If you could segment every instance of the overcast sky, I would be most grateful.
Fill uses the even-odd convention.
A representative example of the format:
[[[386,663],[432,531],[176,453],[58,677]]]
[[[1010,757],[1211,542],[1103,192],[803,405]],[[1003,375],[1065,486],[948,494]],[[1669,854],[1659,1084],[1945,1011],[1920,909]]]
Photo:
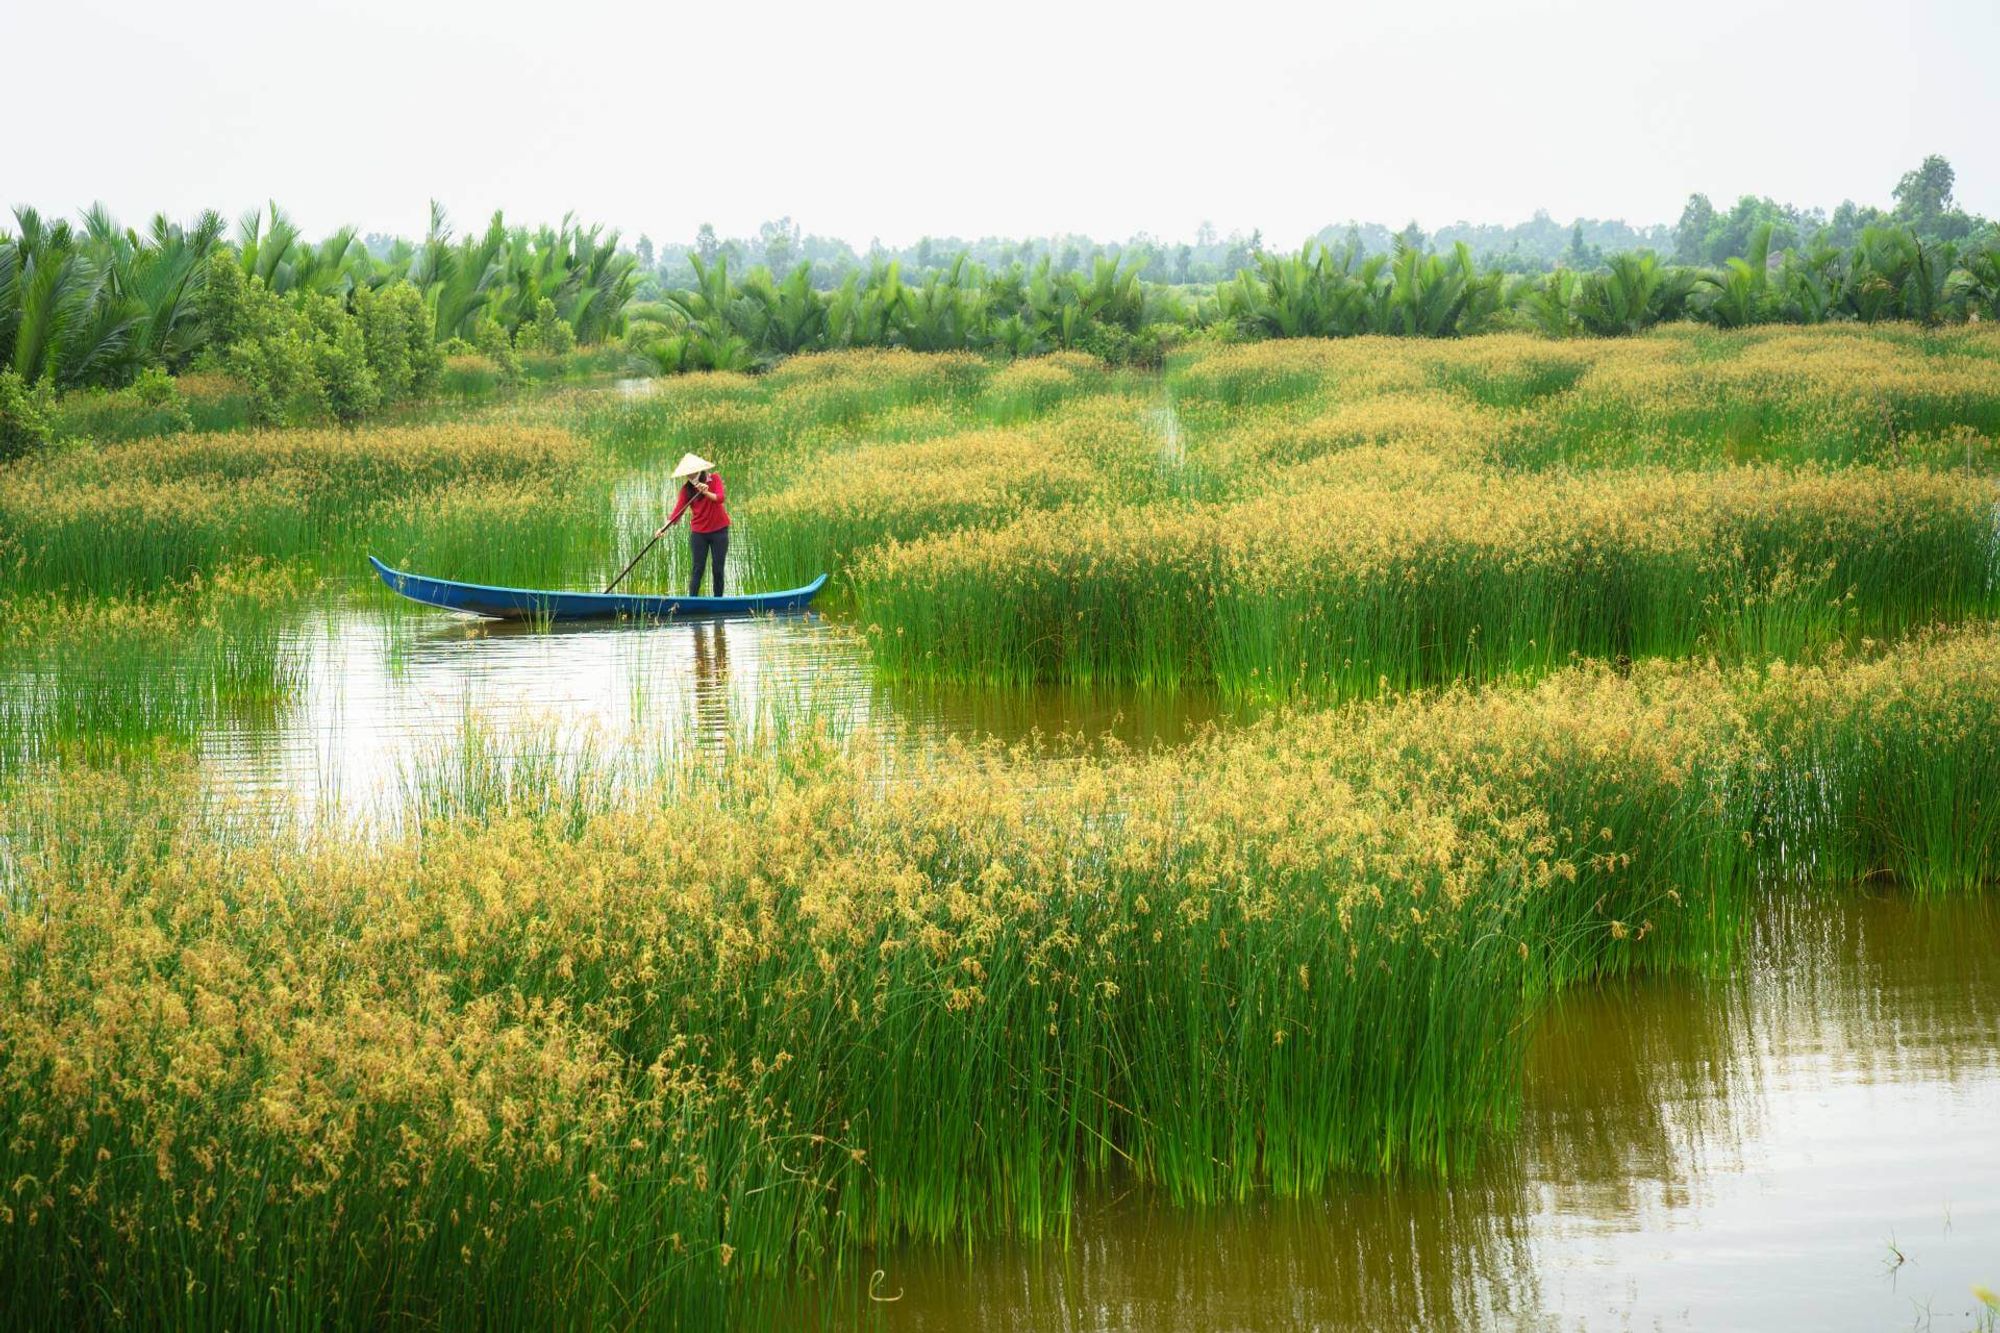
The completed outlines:
[[[566,211],[656,238],[688,238],[703,220],[732,235],[787,213],[810,232],[903,244],[925,235],[1189,236],[1203,219],[1289,246],[1330,221],[1521,221],[1534,211],[1670,223],[1691,190],[1724,202],[1748,191],[1829,209],[1845,197],[1886,206],[1896,177],[1933,151],[1954,162],[1963,206],[2000,215],[2000,0],[1679,0],[1642,6],[1572,0],[1101,5],[1088,2],[673,5],[625,0],[213,0],[200,6],[100,0],[9,4],[3,21],[11,124],[0,140],[0,201],[68,213],[101,198],[127,223],[214,206],[232,215],[273,197],[315,236],[340,224],[416,235],[435,196],[466,226],[500,206],[516,222],[554,221]]]

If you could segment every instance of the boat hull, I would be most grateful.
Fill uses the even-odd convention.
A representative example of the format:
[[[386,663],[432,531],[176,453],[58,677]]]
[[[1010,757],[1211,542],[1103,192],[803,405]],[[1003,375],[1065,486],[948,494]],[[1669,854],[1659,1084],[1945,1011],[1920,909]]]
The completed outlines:
[[[388,587],[408,599],[434,607],[500,620],[595,620],[624,618],[652,620],[804,610],[828,581],[825,573],[803,587],[777,592],[717,597],[575,592],[498,587],[438,579],[394,569],[371,555],[370,564]]]

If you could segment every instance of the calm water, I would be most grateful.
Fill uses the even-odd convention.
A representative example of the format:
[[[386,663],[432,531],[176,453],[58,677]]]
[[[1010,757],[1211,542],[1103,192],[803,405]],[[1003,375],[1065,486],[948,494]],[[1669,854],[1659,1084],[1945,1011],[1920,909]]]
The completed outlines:
[[[875,682],[865,648],[848,627],[816,614],[652,624],[565,624],[542,630],[396,606],[364,587],[304,616],[287,643],[302,679],[295,699],[266,715],[227,721],[203,734],[200,752],[213,783],[223,795],[287,804],[307,815],[334,808],[360,815],[393,814],[415,772],[456,764],[469,744],[503,755],[526,750],[584,752],[643,768],[656,756],[718,751],[788,726],[824,724],[838,733],[870,728],[926,746],[952,738],[1113,735],[1129,743],[1177,742],[1218,714],[1213,702],[1197,696],[1050,689],[1010,691],[886,687]]]
[[[1500,1328],[1563,1329],[1980,1329],[1973,1285],[2000,1286],[2000,914],[1990,905],[1927,907],[1856,897],[1774,904],[1761,922],[1754,963],[1729,983],[1641,982],[1569,997],[1534,1033],[1522,1134],[1454,1185],[1361,1185],[1314,1203],[1174,1213],[1135,1197],[1103,1201],[1082,1217],[1069,1249],[999,1246],[968,1256],[906,1255],[884,1261],[884,1327],[893,1330],[1140,1330]]]

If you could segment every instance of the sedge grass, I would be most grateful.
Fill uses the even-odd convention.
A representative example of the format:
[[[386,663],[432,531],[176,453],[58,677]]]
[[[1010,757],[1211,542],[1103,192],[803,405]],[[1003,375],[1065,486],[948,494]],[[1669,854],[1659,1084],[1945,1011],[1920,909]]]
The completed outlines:
[[[74,597],[158,591],[246,559],[325,561],[351,571],[370,549],[392,560],[427,557],[437,573],[552,571],[605,529],[610,487],[590,447],[558,428],[468,423],[344,430],[289,430],[194,436],[72,448],[0,469],[0,551],[16,587],[62,591]]]
[[[998,1230],[1059,1237],[1083,1189],[1119,1177],[1187,1202],[1307,1193],[1344,1174],[1459,1173],[1485,1138],[1515,1122],[1524,1021],[1547,992],[1630,968],[1723,969],[1737,955],[1757,886],[1768,878],[1887,873],[1933,894],[1990,889],[2000,637],[1985,629],[1923,638],[1866,661],[1765,669],[1695,664],[1571,669],[1528,689],[1465,690],[1279,717],[1172,752],[1067,757],[1058,783],[1036,753],[958,749],[897,774],[807,731],[762,756],[684,770],[652,792],[591,796],[567,770],[544,806],[510,776],[503,802],[439,801],[436,817],[398,838],[286,837],[205,815],[182,779],[69,769],[10,786],[0,959],[1,1297],[66,1324],[144,1317],[207,1325],[722,1326],[755,1322],[777,1279],[848,1272],[898,1237],[956,1244]]]
[[[1509,467],[1713,466],[1746,463],[1894,463],[1921,456],[1992,471],[1991,439],[2000,431],[2000,338],[1990,329],[1939,330],[1828,326],[1814,329],[1665,330],[1641,339],[1557,343],[1512,334],[1414,346],[1367,338],[1325,342],[1302,340],[1179,354],[1165,380],[1193,433],[1248,458],[1260,430],[1384,399],[1415,396],[1464,404],[1482,424],[1482,444],[1493,460]]]
[[[894,676],[994,683],[1118,681],[1164,687],[1213,683],[1229,693],[1268,698],[1337,697],[1552,669],[1577,657],[1683,656],[1703,651],[1750,659],[1900,633],[1925,623],[1994,613],[1996,530],[1992,483],[1924,469],[1854,469],[1623,473],[1509,480],[1448,475],[1427,486],[1346,485],[1235,505],[1090,514],[1071,510],[1028,514],[999,529],[962,529],[879,550],[856,571],[857,598],[880,664]]]
[[[160,739],[188,746],[224,718],[263,717],[295,700],[302,688],[302,661],[287,633],[301,589],[295,576],[253,563],[194,580],[172,598],[72,600],[32,593],[0,600],[0,771],[31,766],[59,753],[99,761],[126,751],[144,752]]]

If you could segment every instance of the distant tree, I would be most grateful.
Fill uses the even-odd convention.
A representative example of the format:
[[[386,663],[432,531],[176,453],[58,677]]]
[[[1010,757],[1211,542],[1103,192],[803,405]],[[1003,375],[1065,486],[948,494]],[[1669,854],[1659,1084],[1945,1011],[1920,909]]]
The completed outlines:
[[[636,245],[635,250],[641,269],[649,273],[653,270],[655,263],[655,251],[654,244],[646,234],[642,233]]]
[[[1897,218],[1924,230],[1935,225],[1938,219],[1954,206],[1955,171],[1942,155],[1930,155],[1925,158],[1919,167],[1903,175],[1893,191]]]
[[[1588,272],[1599,268],[1603,261],[1603,253],[1598,247],[1587,243],[1582,220],[1578,219],[1573,225],[1569,244],[1562,256],[1563,267],[1580,272]]]
[[[1252,253],[1248,244],[1240,232],[1232,232],[1229,241],[1228,246],[1222,258],[1220,276],[1224,280],[1231,279],[1239,272],[1249,267]]]
[[[1192,266],[1192,248],[1186,244],[1181,244],[1177,250],[1173,266],[1174,282],[1180,284],[1187,284]]]
[[[1903,175],[1893,192],[1896,219],[1905,222],[1921,235],[1946,240],[1959,240],[1969,235],[1978,223],[1957,207],[1954,199],[1955,171],[1942,155],[1930,155],[1916,169]]]
[[[1413,218],[1396,236],[1396,240],[1401,249],[1422,253],[1426,247],[1426,234]]]
[[[1168,249],[1156,238],[1143,230],[1134,235],[1121,252],[1135,257],[1140,266],[1140,275],[1146,282],[1165,282],[1171,280],[1171,270],[1167,257]]]
[[[1711,264],[1723,264],[1727,259],[1749,255],[1755,236],[1767,224],[1771,227],[1769,250],[1774,253],[1797,247],[1801,240],[1801,216],[1797,210],[1770,199],[1746,195],[1741,197],[1728,213],[1717,216],[1710,229],[1702,260]]]
[[[1066,274],[1078,271],[1082,262],[1081,252],[1074,239],[1067,239],[1061,251],[1056,266],[1058,272]]]
[[[1853,200],[1845,200],[1834,210],[1822,236],[1829,245],[1846,250],[1857,244],[1864,230],[1892,221],[1889,215],[1874,207],[1857,205]]]
[[[48,445],[52,434],[48,418],[54,405],[55,393],[53,382],[48,379],[32,386],[9,367],[0,366],[0,462],[20,457]]]
[[[1214,247],[1217,243],[1218,237],[1215,229],[1211,221],[1203,220],[1196,229],[1195,243],[1197,247],[1205,249]]]
[[[799,253],[800,229],[788,215],[775,221],[768,221],[760,226],[758,237],[763,263],[775,275],[783,275],[793,266]]]
[[[695,250],[702,260],[705,266],[713,264],[721,248],[715,229],[712,224],[705,222],[699,227],[695,240]]]
[[[1706,194],[1696,193],[1690,195],[1674,231],[1674,262],[1686,265],[1702,264],[1707,258],[1706,247],[1709,234],[1715,223],[1715,209]]]

